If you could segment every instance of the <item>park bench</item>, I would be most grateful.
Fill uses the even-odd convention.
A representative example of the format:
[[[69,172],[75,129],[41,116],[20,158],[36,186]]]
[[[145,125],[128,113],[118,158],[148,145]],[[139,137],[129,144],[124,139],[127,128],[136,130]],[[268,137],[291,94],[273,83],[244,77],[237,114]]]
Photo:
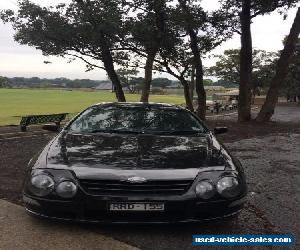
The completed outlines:
[[[35,115],[23,116],[20,123],[20,128],[22,132],[25,132],[27,128],[27,126],[37,124],[43,124],[51,122],[55,123],[59,128],[61,121],[63,121],[66,117],[68,113],[60,113],[62,114],[58,114],[40,115]]]

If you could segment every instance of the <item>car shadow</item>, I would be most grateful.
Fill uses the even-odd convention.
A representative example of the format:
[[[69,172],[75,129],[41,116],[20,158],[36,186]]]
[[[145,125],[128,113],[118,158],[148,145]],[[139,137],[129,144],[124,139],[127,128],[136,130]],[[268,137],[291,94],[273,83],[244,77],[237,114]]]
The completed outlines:
[[[225,220],[207,221],[195,223],[167,224],[96,224],[63,222],[47,220],[34,219],[36,223],[46,223],[50,226],[59,224],[60,226],[70,230],[81,230],[82,233],[90,231],[112,238],[143,249],[192,249],[192,235],[199,234],[249,234],[266,233],[263,221],[259,218],[249,209],[245,208],[238,217],[231,220]]]

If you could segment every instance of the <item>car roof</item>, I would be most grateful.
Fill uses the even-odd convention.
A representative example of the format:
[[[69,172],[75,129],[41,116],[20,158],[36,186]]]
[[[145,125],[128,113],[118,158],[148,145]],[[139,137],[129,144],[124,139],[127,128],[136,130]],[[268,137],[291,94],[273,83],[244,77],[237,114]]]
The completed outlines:
[[[97,106],[108,107],[142,107],[149,108],[168,109],[177,109],[175,110],[182,109],[180,110],[185,109],[182,107],[174,104],[162,103],[155,103],[151,102],[147,103],[143,102],[101,102],[103,103],[99,103],[92,106],[97,107]]]

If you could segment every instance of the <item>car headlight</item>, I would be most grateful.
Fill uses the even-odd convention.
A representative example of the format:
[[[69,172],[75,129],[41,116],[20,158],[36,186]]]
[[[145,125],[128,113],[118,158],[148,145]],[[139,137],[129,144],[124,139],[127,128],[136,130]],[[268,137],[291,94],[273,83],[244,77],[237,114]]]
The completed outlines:
[[[238,179],[232,176],[228,176],[221,178],[217,183],[217,190],[220,195],[226,198],[232,198],[238,196],[240,193],[240,187]]]
[[[38,174],[40,175],[35,175],[31,177],[30,183],[31,183],[30,187],[30,191],[35,195],[40,197],[45,196],[49,194],[53,191],[54,187],[54,180],[49,176],[45,174]]]
[[[195,190],[197,196],[203,199],[209,199],[213,197],[215,195],[216,191],[214,186],[208,181],[201,181],[196,185]]]
[[[77,192],[77,186],[74,182],[70,181],[63,181],[57,185],[56,190],[57,195],[58,195],[63,198],[71,198],[75,196]]]

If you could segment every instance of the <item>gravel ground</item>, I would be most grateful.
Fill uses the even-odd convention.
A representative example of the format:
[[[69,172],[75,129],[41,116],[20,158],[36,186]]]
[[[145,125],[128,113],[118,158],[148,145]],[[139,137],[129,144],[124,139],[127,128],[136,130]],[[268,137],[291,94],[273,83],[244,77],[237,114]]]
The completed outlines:
[[[276,107],[274,115],[272,118],[273,121],[293,122],[300,122],[300,102],[298,105],[287,103],[289,104],[278,106]]]
[[[281,135],[243,140],[227,144],[229,148],[242,162],[246,172],[248,179],[250,202],[261,210],[271,225],[273,225],[275,230],[286,233],[292,233],[300,237],[300,205],[300,134],[281,134]]]
[[[40,151],[47,143],[51,139],[53,135],[39,135],[41,136],[28,137],[16,139],[0,139],[0,199],[6,199],[14,202],[21,205],[21,197],[22,183],[27,164],[34,154]]]
[[[229,126],[230,132],[220,138],[226,145],[243,163],[248,180],[249,188],[249,201],[238,219],[231,222],[221,222],[181,225],[148,225],[142,226],[114,225],[110,226],[98,225],[82,225],[82,226],[105,235],[144,249],[192,249],[191,242],[191,234],[244,234],[251,233],[255,234],[272,233],[293,233],[296,239],[300,236],[299,227],[299,191],[300,142],[300,123],[269,123],[265,125],[247,124],[239,124],[227,121],[208,122],[211,127],[218,125]],[[55,134],[40,134],[30,138],[30,132],[25,134],[18,134],[17,138],[11,135],[7,137],[2,133],[13,132],[15,128],[4,128],[5,132],[0,129],[0,199],[5,199],[21,205],[21,194],[22,181],[26,165],[30,158],[37,153]],[[298,243],[293,249],[300,249],[300,245]],[[67,225],[71,230],[75,225]]]

